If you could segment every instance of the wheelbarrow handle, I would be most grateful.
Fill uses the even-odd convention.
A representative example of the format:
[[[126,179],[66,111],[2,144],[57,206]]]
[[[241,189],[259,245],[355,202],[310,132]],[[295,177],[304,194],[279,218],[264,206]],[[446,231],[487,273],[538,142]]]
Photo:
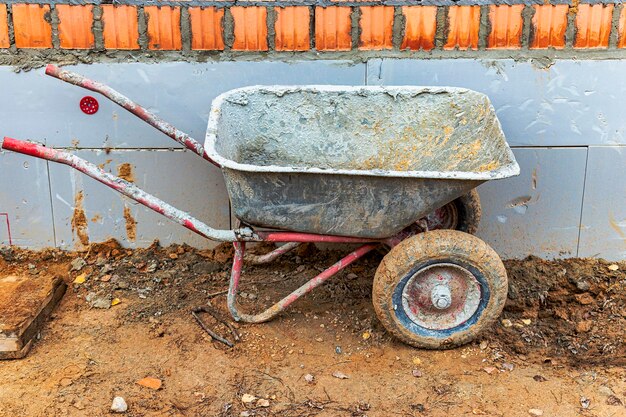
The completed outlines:
[[[142,190],[135,185],[121,178],[115,176],[103,170],[95,165],[68,152],[46,147],[35,143],[5,137],[0,142],[0,148],[70,166],[124,195],[178,223],[196,233],[211,240],[233,242],[239,240],[257,241],[261,239],[249,228],[243,228],[235,230],[218,230],[210,227],[186,213]]]
[[[101,94],[147,123],[176,141],[181,144],[186,148],[199,155],[217,167],[222,166],[208,156],[203,146],[197,141],[175,127],[107,85],[87,78],[79,74],[66,70],[62,70],[55,65],[49,64],[46,68],[45,73],[50,76],[57,78],[63,81]]]

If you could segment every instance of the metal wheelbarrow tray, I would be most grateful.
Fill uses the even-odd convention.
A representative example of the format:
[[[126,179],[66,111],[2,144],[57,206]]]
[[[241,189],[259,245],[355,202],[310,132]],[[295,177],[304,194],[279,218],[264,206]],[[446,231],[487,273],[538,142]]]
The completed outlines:
[[[385,328],[405,343],[424,348],[447,348],[467,343],[500,316],[507,294],[507,275],[499,256],[485,243],[472,235],[480,218],[480,200],[474,188],[485,181],[518,175],[519,168],[503,134],[494,110],[486,96],[463,88],[433,87],[260,86],[237,89],[220,95],[213,102],[204,146],[110,87],[49,64],[45,74],[102,94],[222,170],[235,215],[243,224],[235,230],[217,230],[102,169],[67,152],[7,137],[0,141],[0,148],[66,164],[199,234],[212,240],[233,242],[235,252],[227,300],[228,307],[235,320],[256,323],[272,319],[293,302],[377,247],[389,250],[375,273],[372,297],[375,311]],[[242,313],[236,303],[244,259],[254,264],[268,263],[298,246],[302,242],[360,243],[359,247],[260,314]],[[246,242],[288,242],[267,254],[245,256]],[[213,338],[232,346],[231,342],[212,332],[200,319],[197,313],[212,310],[205,306],[191,311]]]
[[[425,215],[466,193],[486,180],[510,177],[518,169],[488,98],[482,94],[462,88],[312,86],[294,86],[264,87],[259,86],[238,89],[222,94],[214,100],[208,126],[205,147],[210,157],[221,165],[235,216],[248,224],[310,233],[371,238],[384,238],[394,235]]]

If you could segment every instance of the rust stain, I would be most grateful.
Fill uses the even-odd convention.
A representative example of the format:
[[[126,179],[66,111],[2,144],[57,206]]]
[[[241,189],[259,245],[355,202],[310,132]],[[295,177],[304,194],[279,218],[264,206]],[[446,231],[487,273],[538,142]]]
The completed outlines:
[[[134,242],[136,239],[136,221],[132,215],[130,207],[125,205],[123,210],[124,214],[126,233],[128,240]]]
[[[129,182],[133,182],[135,181],[132,164],[128,163],[123,163],[117,167],[119,177]]]
[[[98,164],[98,166],[100,169],[104,169],[106,166],[112,162],[112,159],[107,159],[104,163],[100,164]]]
[[[89,220],[93,223],[100,222],[102,220],[102,216],[100,214],[96,214]]]
[[[87,224],[87,220],[83,206],[83,193],[84,192],[80,191],[75,194],[74,209],[71,221],[72,230],[76,235],[83,246],[87,246],[89,243],[88,231]]]
[[[612,229],[614,229],[620,237],[620,238],[626,242],[626,234],[620,225],[615,219],[613,212],[609,212],[609,223]]]
[[[531,175],[532,181],[532,186],[533,190],[537,188],[537,168],[535,168],[534,170],[533,168],[532,177]]]

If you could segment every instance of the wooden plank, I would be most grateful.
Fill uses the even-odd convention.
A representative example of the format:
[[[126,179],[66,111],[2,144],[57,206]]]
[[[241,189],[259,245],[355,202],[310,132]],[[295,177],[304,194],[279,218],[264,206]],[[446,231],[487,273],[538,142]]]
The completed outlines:
[[[44,323],[65,292],[66,285],[61,278],[45,276],[24,276],[9,275],[0,278],[0,359],[15,359],[24,357],[30,349],[37,334]]]

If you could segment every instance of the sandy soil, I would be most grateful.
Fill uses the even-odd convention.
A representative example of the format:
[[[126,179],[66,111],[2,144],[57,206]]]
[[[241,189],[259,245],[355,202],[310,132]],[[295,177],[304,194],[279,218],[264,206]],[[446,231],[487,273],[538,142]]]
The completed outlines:
[[[352,266],[275,320],[263,325],[240,325],[241,341],[232,349],[211,340],[191,317],[190,310],[207,302],[225,313],[224,295],[209,297],[227,288],[230,251],[227,246],[203,253],[181,246],[130,251],[108,241],[82,253],[34,252],[0,249],[0,274],[16,273],[61,275],[71,286],[27,359],[0,362],[0,416],[107,416],[114,396],[125,398],[131,416],[529,416],[531,408],[541,410],[544,416],[626,416],[626,265],[579,259],[550,262],[532,258],[506,262],[510,283],[510,297],[501,320],[479,340],[462,348],[448,351],[415,350],[391,339],[377,321],[371,306],[371,280],[382,255],[375,252]],[[249,311],[265,306],[339,258],[342,254],[305,247],[268,266],[245,268],[242,305]],[[159,379],[163,384],[157,391],[136,383],[145,376]],[[258,398],[248,404],[241,401],[245,394]],[[85,283],[72,284],[81,275]],[[109,307],[116,298],[122,302]]]

